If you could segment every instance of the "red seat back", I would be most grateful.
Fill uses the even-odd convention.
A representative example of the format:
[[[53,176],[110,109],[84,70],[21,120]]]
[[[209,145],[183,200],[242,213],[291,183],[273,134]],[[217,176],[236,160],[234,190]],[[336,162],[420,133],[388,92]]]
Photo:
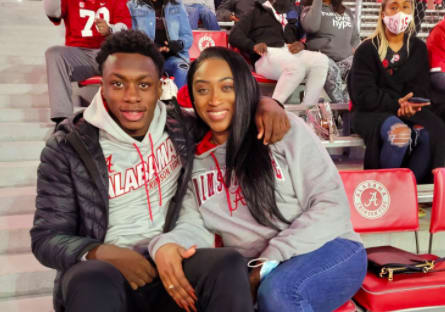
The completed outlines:
[[[432,210],[430,228],[430,233],[435,233],[439,231],[445,231],[445,168],[438,168],[434,170],[434,190]]]
[[[340,172],[350,205],[352,223],[355,230],[360,233],[399,231],[414,231],[418,229],[417,194],[416,182],[413,173],[408,169],[401,168],[397,169],[362,170],[352,171],[344,171]]]
[[[228,47],[228,37],[226,31],[220,31],[198,30],[193,30],[193,43],[189,51],[190,59],[192,60],[196,59],[205,48],[212,46],[217,46]]]

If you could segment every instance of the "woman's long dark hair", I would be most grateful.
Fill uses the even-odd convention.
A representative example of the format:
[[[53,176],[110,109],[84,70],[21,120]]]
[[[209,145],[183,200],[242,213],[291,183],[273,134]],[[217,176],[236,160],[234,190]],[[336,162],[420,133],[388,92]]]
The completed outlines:
[[[254,119],[259,99],[259,87],[252,75],[248,66],[240,54],[223,47],[209,47],[202,52],[198,59],[193,62],[189,70],[187,78],[189,93],[194,106],[193,87],[193,76],[203,61],[212,58],[222,59],[229,65],[234,79],[235,101],[235,107],[227,143],[226,158],[226,170],[225,183],[229,188],[233,172],[234,173],[242,190],[250,211],[255,220],[262,225],[278,229],[274,218],[286,223],[289,223],[280,212],[277,206],[275,196],[275,181],[269,147],[257,139],[257,130]],[[209,128],[202,119],[197,116],[200,124],[208,130]]]
[[[345,7],[342,3],[343,0],[331,0],[331,4],[333,8],[334,12],[339,13],[337,14],[342,14],[344,13],[346,8]],[[302,3],[304,6],[308,6],[312,5],[313,1],[314,0],[303,0]]]

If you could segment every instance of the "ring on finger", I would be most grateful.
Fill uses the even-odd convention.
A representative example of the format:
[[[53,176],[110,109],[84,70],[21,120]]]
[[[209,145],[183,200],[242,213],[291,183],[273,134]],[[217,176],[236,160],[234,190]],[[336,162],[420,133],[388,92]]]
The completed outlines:
[[[168,289],[172,290],[173,289],[176,287],[172,284],[171,283],[168,287]]]

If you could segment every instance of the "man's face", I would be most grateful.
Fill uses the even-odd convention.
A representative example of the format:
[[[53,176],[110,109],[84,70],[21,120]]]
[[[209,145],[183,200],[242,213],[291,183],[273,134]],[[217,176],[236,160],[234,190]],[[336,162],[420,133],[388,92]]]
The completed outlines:
[[[147,132],[153,117],[157,101],[161,94],[161,83],[159,77],[157,68],[150,57],[135,53],[116,53],[109,56],[106,60],[103,65],[102,95],[106,102],[111,116],[127,134],[133,137],[137,137],[144,136]]]

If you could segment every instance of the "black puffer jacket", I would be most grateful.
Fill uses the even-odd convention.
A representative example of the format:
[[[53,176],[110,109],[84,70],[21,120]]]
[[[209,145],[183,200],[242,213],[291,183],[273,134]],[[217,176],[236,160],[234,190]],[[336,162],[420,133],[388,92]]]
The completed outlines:
[[[80,113],[72,119],[59,125],[56,132],[48,141],[41,154],[41,163],[38,169],[36,208],[33,227],[31,230],[32,250],[37,259],[45,266],[56,269],[58,273],[55,281],[54,294],[54,307],[56,311],[63,311],[59,281],[64,272],[79,261],[84,253],[103,243],[108,225],[108,174],[104,156],[99,143],[99,133],[98,129],[85,121]],[[170,229],[175,223],[190,175],[193,158],[194,145],[191,137],[185,135],[193,133],[186,125],[191,124],[184,120],[178,109],[168,109],[168,115],[166,129],[181,159],[183,166],[179,180],[176,194],[170,205],[167,218]],[[76,135],[84,149],[83,153],[73,146],[72,141]],[[93,166],[86,167],[87,162]]]

